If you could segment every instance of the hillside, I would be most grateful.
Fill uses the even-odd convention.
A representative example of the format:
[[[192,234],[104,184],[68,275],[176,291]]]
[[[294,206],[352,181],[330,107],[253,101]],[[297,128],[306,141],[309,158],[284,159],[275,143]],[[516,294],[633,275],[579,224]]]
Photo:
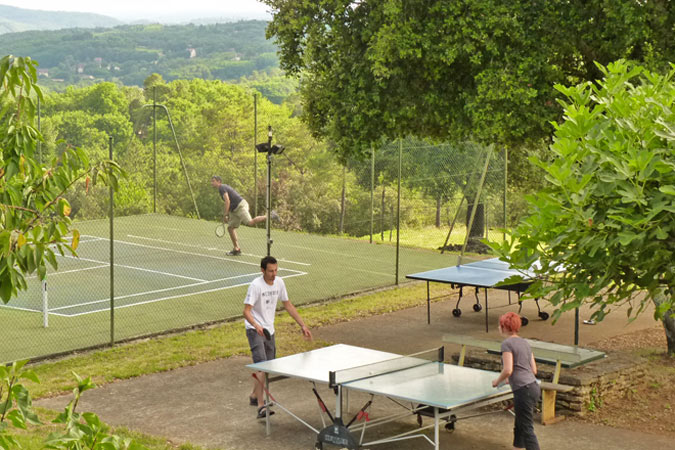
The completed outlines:
[[[11,54],[31,57],[40,63],[41,84],[51,85],[56,82],[65,85],[79,84],[84,81],[111,81],[127,85],[142,85],[144,80],[153,73],[158,73],[166,80],[201,78],[205,79],[238,80],[242,77],[249,77],[258,72],[269,73],[279,67],[276,46],[265,38],[266,21],[252,20],[228,23],[205,25],[124,25],[113,28],[71,29],[48,31],[32,31],[5,34],[0,41],[0,55]]]
[[[30,30],[55,30],[67,28],[80,28],[111,27],[122,24],[122,22],[114,18],[98,14],[56,11],[45,11],[19,8],[10,6],[0,5],[0,34],[25,31]]]

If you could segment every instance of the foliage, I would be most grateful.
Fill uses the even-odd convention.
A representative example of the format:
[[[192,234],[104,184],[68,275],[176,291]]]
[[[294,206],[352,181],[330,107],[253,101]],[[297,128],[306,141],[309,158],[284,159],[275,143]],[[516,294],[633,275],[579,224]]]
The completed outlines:
[[[574,83],[594,78],[598,73],[592,61],[607,63],[621,57],[644,61],[661,67],[675,56],[672,25],[675,12],[669,1],[599,0],[572,2],[565,0],[514,1],[480,0],[445,1],[413,0],[358,1],[346,0],[264,0],[275,16],[266,31],[281,47],[280,60],[282,69],[301,78],[301,90],[305,105],[304,117],[314,135],[335,141],[339,153],[364,157],[383,137],[391,139],[409,135],[454,141],[470,138],[483,142],[505,144],[515,147],[547,137],[550,133],[549,121],[559,118],[560,111],[555,102],[554,83]]]
[[[46,164],[40,164],[36,157],[37,145],[44,141],[35,126],[37,100],[44,98],[37,84],[36,63],[29,58],[6,56],[0,60],[0,279],[0,298],[6,303],[21,289],[26,289],[25,275],[37,272],[40,278],[44,279],[47,263],[56,268],[55,252],[75,254],[79,240],[79,232],[71,229],[71,206],[64,196],[67,190],[80,180],[93,185],[100,181],[116,186],[118,177],[121,173],[118,165],[112,162],[91,163],[83,150],[69,146],[54,154]]]
[[[110,28],[85,29],[80,28],[52,31],[37,31],[4,34],[0,46],[0,54],[13,53],[29,55],[48,71],[48,77],[42,80],[57,88],[93,79],[140,86],[151,73],[158,73],[168,80],[183,78],[196,78],[234,80],[250,75],[257,71],[266,71],[279,67],[273,43],[266,41],[264,33],[266,22],[253,20],[209,25],[127,25]],[[195,53],[191,55],[190,49],[194,49]]]
[[[144,447],[128,438],[122,438],[117,435],[108,433],[108,428],[95,413],[77,413],[76,408],[83,392],[95,387],[90,378],[83,379],[73,372],[78,384],[73,390],[73,398],[66,407],[64,411],[52,422],[65,425],[65,431],[61,433],[53,433],[49,435],[45,443],[45,448],[61,450],[144,450]]]
[[[101,422],[97,415],[92,413],[77,413],[76,408],[82,393],[87,390],[95,387],[90,378],[82,380],[77,374],[73,374],[79,384],[73,390],[74,397],[64,410],[53,422],[65,426],[64,432],[51,433],[45,442],[45,448],[56,449],[89,450],[142,450],[146,448],[127,438],[122,438],[114,434],[109,434],[107,426]],[[27,361],[13,362],[10,367],[0,366],[0,450],[7,450],[20,447],[18,440],[9,431],[9,423],[16,429],[26,430],[28,424],[40,426],[42,423],[32,408],[32,399],[30,393],[21,381],[29,380],[35,383],[41,383],[33,371],[25,369]]]
[[[510,239],[501,246],[493,244],[493,248],[519,268],[526,269],[539,260],[541,267],[535,271],[549,280],[534,283],[531,293],[535,298],[551,294],[550,301],[558,307],[555,316],[588,302],[594,310],[592,318],[600,321],[617,305],[629,303],[628,316],[635,316],[643,312],[651,300],[655,305],[655,318],[663,320],[668,340],[669,353],[675,352],[675,66],[664,76],[620,60],[607,66],[597,65],[604,77],[596,83],[583,83],[572,87],[555,86],[568,100],[560,102],[565,112],[565,121],[555,125],[556,133],[548,159],[531,158],[546,175],[547,189],[528,197],[531,213],[520,223]]]
[[[26,429],[28,424],[40,424],[39,420],[32,408],[32,401],[30,393],[21,381],[27,379],[39,384],[39,380],[33,371],[24,369],[24,367],[27,361],[13,362],[10,366],[0,366],[0,449],[5,450],[12,448],[18,447],[18,443],[13,435],[9,433],[9,424],[18,429]]]

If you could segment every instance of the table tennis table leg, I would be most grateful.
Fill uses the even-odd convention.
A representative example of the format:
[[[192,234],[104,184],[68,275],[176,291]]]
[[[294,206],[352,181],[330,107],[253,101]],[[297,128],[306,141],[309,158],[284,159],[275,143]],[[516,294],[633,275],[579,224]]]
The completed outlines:
[[[439,443],[440,437],[439,428],[440,422],[439,415],[439,411],[438,407],[434,407],[434,444],[435,450],[439,450],[439,449],[440,441]]]
[[[270,406],[269,383],[269,377],[266,373],[263,375],[265,378],[265,405],[267,405],[265,409],[266,413],[265,422],[266,420],[266,434],[268,437],[271,433],[270,410]]]
[[[485,290],[485,322],[486,334],[489,330],[488,315],[488,298],[487,287]]]
[[[428,280],[426,284],[427,290],[427,312],[428,324],[430,324],[430,283]]]

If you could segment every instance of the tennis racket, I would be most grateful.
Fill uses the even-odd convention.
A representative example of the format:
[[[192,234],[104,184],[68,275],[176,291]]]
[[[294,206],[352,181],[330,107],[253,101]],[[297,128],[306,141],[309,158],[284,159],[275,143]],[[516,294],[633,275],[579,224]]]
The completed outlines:
[[[220,238],[221,237],[222,237],[226,234],[226,230],[225,223],[220,223],[216,226],[215,231],[215,235]]]

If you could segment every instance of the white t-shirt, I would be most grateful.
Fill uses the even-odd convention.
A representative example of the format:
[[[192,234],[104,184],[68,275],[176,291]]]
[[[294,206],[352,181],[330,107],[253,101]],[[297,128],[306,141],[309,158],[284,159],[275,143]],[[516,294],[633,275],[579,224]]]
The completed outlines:
[[[284,281],[281,277],[276,277],[272,285],[267,284],[261,275],[250,283],[244,303],[248,305],[252,305],[251,313],[255,321],[274,335],[274,319],[278,300],[284,302],[289,300]],[[246,319],[245,324],[247,329],[255,329]]]

